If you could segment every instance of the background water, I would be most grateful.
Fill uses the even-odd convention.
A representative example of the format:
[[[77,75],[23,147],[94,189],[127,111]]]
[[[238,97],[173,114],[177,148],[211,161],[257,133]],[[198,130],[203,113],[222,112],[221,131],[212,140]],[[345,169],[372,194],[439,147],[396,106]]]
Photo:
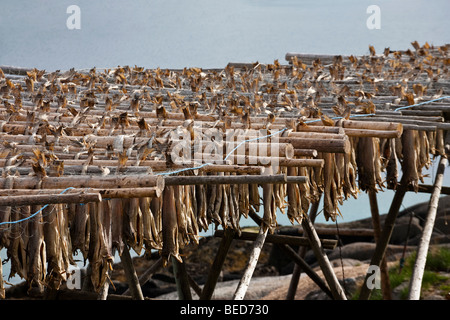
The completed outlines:
[[[276,59],[285,64],[286,52],[368,55],[368,46],[373,45],[378,53],[387,47],[394,49],[408,49],[413,41],[438,45],[450,43],[450,0],[387,0],[383,1],[367,0],[314,1],[302,0],[229,0],[225,1],[207,0],[176,1],[172,0],[150,1],[137,0],[131,1],[103,0],[90,1],[62,0],[2,0],[0,4],[0,65],[10,65],[43,69],[49,71],[73,68],[114,67],[119,65],[142,66],[146,68],[223,67],[229,62],[252,62],[271,63]],[[340,208],[343,215],[337,222],[345,222],[370,216],[369,202],[366,193],[361,193],[357,200],[349,200]],[[369,30],[365,24],[370,14],[366,13],[367,6],[377,4],[381,11],[381,29]],[[70,15],[66,11],[69,5],[79,5],[81,12],[81,30],[69,30],[65,24]],[[391,191],[379,192],[378,199],[381,214],[387,212],[393,196]],[[404,207],[420,202],[429,200],[429,195],[408,193],[403,201]],[[278,215],[279,224],[290,224],[285,215]],[[450,186],[450,172],[445,175],[445,185]],[[8,265],[4,265],[4,279],[9,275]],[[435,166],[427,172],[434,178]],[[252,221],[242,221],[242,225],[252,225]],[[4,248],[0,253],[3,260],[6,254]],[[316,221],[325,222],[321,214]],[[424,182],[431,184],[433,179],[429,178]]]

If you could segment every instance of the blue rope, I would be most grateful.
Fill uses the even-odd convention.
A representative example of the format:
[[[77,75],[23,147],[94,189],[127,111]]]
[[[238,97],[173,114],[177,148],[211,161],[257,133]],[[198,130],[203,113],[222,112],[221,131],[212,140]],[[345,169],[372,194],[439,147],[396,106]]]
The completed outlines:
[[[39,213],[46,208],[49,204],[46,204],[39,210],[28,217],[14,221],[9,221],[0,223],[0,225],[13,224],[19,223],[30,219],[37,215]],[[68,187],[59,194],[61,194],[65,193],[67,190],[74,189],[73,187]]]
[[[395,109],[394,111],[398,111],[403,109],[410,108],[426,104],[441,100],[448,98],[450,98],[450,96],[444,96],[439,98],[427,101],[422,102],[417,104],[401,107]]]

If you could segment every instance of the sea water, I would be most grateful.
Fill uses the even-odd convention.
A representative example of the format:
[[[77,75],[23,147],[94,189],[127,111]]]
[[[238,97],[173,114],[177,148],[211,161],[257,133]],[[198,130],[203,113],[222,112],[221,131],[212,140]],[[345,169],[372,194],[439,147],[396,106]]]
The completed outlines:
[[[393,50],[410,48],[413,41],[435,45],[450,43],[450,18],[450,1],[446,0],[392,0],[376,1],[358,0],[324,1],[300,0],[229,0],[225,1],[211,0],[176,1],[172,0],[149,1],[145,0],[124,1],[110,0],[83,1],[71,0],[50,1],[22,0],[2,0],[0,20],[0,65],[32,67],[49,71],[74,69],[107,68],[129,65],[150,68],[182,68],[186,67],[223,68],[230,62],[250,62],[271,63],[276,59],[285,64],[285,53],[290,52],[321,54],[365,55],[369,53],[368,46],[372,44],[378,53],[388,46]],[[343,216],[338,218],[338,223],[370,217],[368,194],[360,193],[357,199],[348,199],[340,209]],[[381,214],[387,212],[393,197],[393,191],[387,190],[378,193],[378,203]],[[429,194],[408,192],[403,202],[404,207],[429,200]],[[366,9],[372,5],[378,5],[380,29],[368,29],[367,22],[372,13]],[[79,9],[79,29],[70,29],[67,24],[73,13],[68,8],[75,4]],[[425,183],[432,184],[436,168],[435,164],[429,171]],[[280,225],[290,224],[286,214],[279,214],[277,220]],[[9,274],[9,263],[3,266],[3,277],[7,281]],[[241,219],[242,226],[254,225],[250,219]],[[446,173],[443,185],[450,185],[450,174]],[[327,222],[320,213],[315,222]],[[2,249],[0,254],[3,261],[6,257],[6,250]],[[16,283],[21,280],[14,277],[9,282]],[[201,235],[213,234],[210,230]]]

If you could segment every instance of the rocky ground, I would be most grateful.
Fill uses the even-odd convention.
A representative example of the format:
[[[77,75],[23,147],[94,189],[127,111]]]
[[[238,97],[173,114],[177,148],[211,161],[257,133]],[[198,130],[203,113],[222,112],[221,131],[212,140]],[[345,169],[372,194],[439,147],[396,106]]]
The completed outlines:
[[[251,282],[246,295],[245,299],[263,299],[280,300],[285,299],[289,285],[294,264],[280,251],[276,245],[266,243],[263,248]],[[369,265],[375,246],[373,238],[363,237],[341,237],[339,246],[332,250],[327,250],[327,254],[343,287],[348,293],[349,298],[360,288]],[[402,257],[406,257],[415,250],[420,239],[423,223],[426,217],[426,204],[421,204],[407,209],[399,214],[386,256],[390,268],[398,265]],[[222,271],[220,282],[217,284],[213,299],[231,299],[238,284],[252,248],[252,241],[233,240]],[[212,237],[201,238],[199,246],[187,246],[183,252],[188,273],[201,287],[204,283],[210,267],[219,246],[220,238]],[[151,298],[162,299],[177,299],[177,293],[171,268],[170,266],[156,273],[153,277],[143,288],[144,295]],[[441,246],[450,247],[450,197],[441,198],[430,249]],[[307,275],[302,274],[295,299],[329,299]],[[436,288],[432,287],[422,291],[422,299],[442,300],[450,298],[449,293],[441,288],[450,288],[450,274],[442,271],[442,276],[448,279],[435,284]],[[113,277],[115,288],[111,293],[121,294],[126,288],[124,273],[119,263],[114,268]],[[147,257],[138,257],[133,260],[139,275],[156,262],[155,258]],[[372,228],[371,218],[352,222],[339,224],[339,228]],[[311,251],[305,254],[305,261],[309,263],[321,277],[322,274]],[[392,288],[392,299],[401,299],[400,291],[406,287],[408,283],[403,283],[397,288]],[[278,232],[284,234],[292,234],[297,232],[298,227],[293,226],[279,227]],[[336,228],[336,225],[316,225],[320,227]],[[198,298],[194,292],[192,298]],[[383,224],[384,214],[380,220]],[[411,219],[411,211],[414,215]]]

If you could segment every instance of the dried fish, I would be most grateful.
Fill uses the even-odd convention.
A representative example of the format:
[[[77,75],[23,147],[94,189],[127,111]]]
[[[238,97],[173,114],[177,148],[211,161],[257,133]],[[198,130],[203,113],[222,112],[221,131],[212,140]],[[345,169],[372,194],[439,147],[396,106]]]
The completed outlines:
[[[395,190],[398,182],[398,167],[397,165],[398,161],[395,144],[397,143],[397,139],[389,139],[387,144],[385,156],[388,159],[386,167],[386,183],[388,188],[393,189]]]
[[[123,199],[112,199],[108,201],[110,201],[111,213],[111,231],[112,253],[114,254],[116,249],[120,257],[121,256],[124,248],[123,231],[123,223],[124,219],[123,214],[124,214],[123,205]]]
[[[177,214],[175,202],[175,195],[173,186],[165,186],[162,197],[163,201],[162,208],[162,234],[163,244],[162,249],[160,253],[164,261],[164,265],[167,265],[168,260],[171,256],[175,258],[179,261],[182,262],[181,256],[179,254],[178,229]]]
[[[142,222],[143,224],[142,214],[139,203],[139,198],[133,198],[129,199],[125,199],[123,205],[124,210],[123,221],[123,233],[124,239],[133,250],[139,255],[142,250],[144,245],[143,228]]]
[[[91,213],[90,210],[90,206],[85,204],[76,204],[74,217],[70,227],[70,235],[72,243],[72,250],[75,255],[78,249],[81,253],[86,261],[87,258],[90,245],[91,222],[90,217]]]
[[[336,184],[334,179],[335,175],[334,173],[335,169],[334,159],[333,154],[327,153],[323,153],[324,163],[323,177],[324,181],[324,189],[323,194],[324,204],[323,213],[324,211],[324,216],[327,221],[331,218],[334,222],[338,214],[337,201],[337,191]]]
[[[64,216],[61,203],[55,205],[50,205],[43,210],[43,232],[46,248],[46,252],[48,267],[48,274],[49,274],[47,282],[50,288],[58,290],[62,282],[66,280],[66,272],[68,269],[67,261],[63,258],[68,254],[61,252],[68,250],[67,243],[65,247],[63,240],[63,233],[66,231],[61,228],[65,225],[60,226],[61,221]],[[70,250],[70,256],[73,254]]]
[[[27,278],[27,261],[26,250],[28,243],[28,224],[23,222],[19,223],[12,224],[10,235],[10,241],[9,245],[7,249],[7,254],[8,258],[11,262],[10,273],[9,278],[14,277],[16,274],[25,279]],[[16,207],[12,209],[11,214],[11,220],[16,221],[30,217],[30,206],[25,206],[23,207]]]
[[[46,274],[46,268],[47,264],[46,255],[46,245],[44,238],[42,220],[42,213],[40,211],[40,206],[32,206],[31,208],[33,212],[39,212],[39,213],[29,220],[27,230],[28,234],[24,236],[28,237],[26,252],[26,263],[24,266],[27,270],[26,281],[27,279],[28,291],[35,287],[39,293],[43,293]]]
[[[300,193],[300,188],[298,184],[292,184],[287,184],[287,194],[288,202],[287,211],[287,215],[291,223],[294,224],[294,222],[301,223],[303,214],[302,205],[302,201]],[[289,167],[287,172],[289,176],[297,176],[299,170],[295,167]]]
[[[272,234],[276,226],[276,210],[274,190],[274,185],[268,183],[262,185],[263,195],[263,226],[260,227],[267,228]],[[272,174],[272,168],[268,166],[263,174]]]
[[[98,291],[103,285],[107,279],[108,275],[108,271],[112,269],[113,256],[112,255],[111,248],[108,242],[108,234],[110,231],[110,224],[107,225],[104,223],[110,221],[110,218],[103,208],[103,202],[99,202],[97,203],[89,203],[86,205],[90,206],[90,219],[91,223],[90,242],[88,256],[91,272],[90,278],[95,291]]]
[[[154,249],[161,250],[161,240],[159,239],[159,235],[156,226],[155,220],[152,212],[150,207],[151,199],[147,197],[139,199],[140,211],[141,209],[143,224],[142,222],[143,230],[143,239],[145,247],[148,250]]]
[[[401,138],[402,146],[402,157],[401,161],[403,174],[402,180],[408,185],[412,186],[414,191],[418,193],[418,180],[419,180],[417,160],[418,157],[417,152],[417,140],[416,138],[417,134],[417,130],[404,130]]]

